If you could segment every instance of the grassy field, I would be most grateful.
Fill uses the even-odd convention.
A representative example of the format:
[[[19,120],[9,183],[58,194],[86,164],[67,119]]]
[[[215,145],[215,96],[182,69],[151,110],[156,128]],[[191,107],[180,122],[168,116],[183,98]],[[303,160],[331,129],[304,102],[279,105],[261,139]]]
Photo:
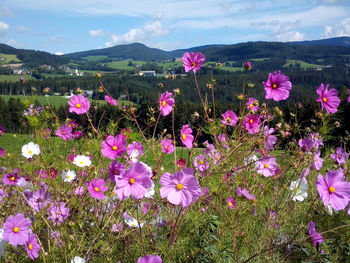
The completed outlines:
[[[124,60],[119,61],[111,62],[107,63],[107,65],[108,67],[119,70],[131,70],[135,69],[135,65],[139,65],[146,64],[146,62],[144,61],[125,60]],[[128,66],[129,61],[132,61],[133,66]]]
[[[88,61],[98,61],[109,57],[107,56],[86,56],[88,57],[84,57],[82,58]]]
[[[314,68],[322,67],[322,65],[317,64],[313,64],[309,63],[299,60],[297,60],[287,59],[287,63],[283,66],[285,67],[289,67],[291,66],[295,67],[296,64],[299,63],[301,68],[303,69],[307,69]]]
[[[18,63],[22,61],[18,59],[17,55],[11,54],[4,54],[0,53],[0,58],[2,58],[5,60],[1,60],[0,63],[1,64],[7,64],[11,62],[12,63]]]
[[[12,82],[18,82],[21,77],[22,77],[26,80],[34,80],[34,78],[30,75],[0,75],[0,82],[5,82],[3,81]]]

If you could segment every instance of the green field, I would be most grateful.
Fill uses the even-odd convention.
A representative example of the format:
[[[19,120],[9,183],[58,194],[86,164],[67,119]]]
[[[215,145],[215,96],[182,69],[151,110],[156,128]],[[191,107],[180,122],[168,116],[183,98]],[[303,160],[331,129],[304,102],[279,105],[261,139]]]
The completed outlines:
[[[109,57],[107,56],[86,56],[88,57],[84,57],[82,58],[88,61],[98,61]]]
[[[20,81],[18,80],[22,77],[26,80],[32,80],[36,79],[34,78],[30,75],[0,75],[0,82],[5,82],[3,81],[11,82],[15,82]]]
[[[141,66],[142,64],[146,64],[146,62],[144,61],[125,60],[124,60],[119,61],[111,62],[107,63],[107,66],[114,69],[123,70],[133,70],[135,69],[135,65],[137,65]],[[128,66],[129,61],[131,61],[133,65],[134,66]]]
[[[300,68],[305,69],[310,69],[314,68],[323,67],[322,65],[317,64],[313,64],[309,63],[299,60],[297,60],[287,59],[287,63],[283,66],[286,67],[291,67],[289,66],[295,67],[298,62],[300,64]]]
[[[7,64],[11,62],[12,63],[18,63],[22,61],[18,59],[17,55],[11,54],[4,54],[0,53],[0,58],[2,58],[5,60],[0,60],[0,64]]]

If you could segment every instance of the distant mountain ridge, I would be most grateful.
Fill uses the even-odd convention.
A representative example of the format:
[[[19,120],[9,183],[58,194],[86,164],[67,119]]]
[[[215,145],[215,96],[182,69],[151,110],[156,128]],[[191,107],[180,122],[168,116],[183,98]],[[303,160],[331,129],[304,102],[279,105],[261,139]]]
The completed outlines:
[[[335,37],[337,38],[332,38],[317,40],[309,40],[293,42],[286,42],[286,43],[302,45],[328,45],[333,46],[350,47],[350,37]]]

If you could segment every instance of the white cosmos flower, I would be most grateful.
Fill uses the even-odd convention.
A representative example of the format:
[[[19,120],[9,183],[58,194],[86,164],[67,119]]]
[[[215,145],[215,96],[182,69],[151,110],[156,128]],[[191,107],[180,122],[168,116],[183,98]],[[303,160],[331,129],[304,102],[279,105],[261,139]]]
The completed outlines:
[[[76,175],[75,171],[73,170],[69,170],[67,171],[63,171],[62,173],[62,177],[65,183],[66,182],[71,182],[75,179]]]
[[[2,229],[0,229],[0,260],[1,258],[4,254],[5,239],[4,241],[3,237],[3,234],[4,230]]]
[[[33,142],[29,142],[29,143],[23,146],[22,149],[22,155],[26,158],[28,159],[33,157],[34,155],[38,155],[40,154],[40,150],[39,145],[38,145]]]
[[[79,167],[86,167],[91,165],[91,161],[89,157],[84,155],[78,155],[74,158],[73,163],[73,164],[77,165]]]
[[[71,263],[85,263],[85,259],[82,258],[78,256],[75,256],[74,259],[71,260]]]
[[[300,179],[291,182],[290,189],[292,192],[292,196],[291,196],[293,201],[304,201],[307,197],[308,195],[307,190],[308,192],[308,188],[306,180]]]
[[[134,217],[129,216],[125,218],[124,219],[125,223],[129,226],[132,227],[139,227],[139,223],[138,222]],[[144,222],[141,222],[140,225],[141,229],[144,226]]]

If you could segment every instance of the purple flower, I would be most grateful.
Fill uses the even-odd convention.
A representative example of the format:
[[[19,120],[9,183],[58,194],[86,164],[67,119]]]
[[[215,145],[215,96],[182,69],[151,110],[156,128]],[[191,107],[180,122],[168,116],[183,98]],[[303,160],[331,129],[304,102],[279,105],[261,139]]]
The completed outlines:
[[[323,159],[320,156],[321,152],[319,151],[317,151],[314,156],[313,158],[313,162],[311,163],[311,167],[309,167],[313,170],[315,170],[319,171],[322,167],[323,163]]]
[[[88,191],[89,191],[91,196],[94,198],[101,200],[105,198],[105,195],[102,193],[108,190],[108,188],[106,185],[106,183],[102,178],[98,179],[99,178],[94,178],[92,182],[89,183],[88,187]]]
[[[115,160],[113,160],[109,166],[109,178],[111,182],[115,183],[115,177],[118,176],[119,176],[124,172],[125,168],[125,164],[123,163],[119,163]]]
[[[274,128],[269,128],[268,126],[264,126],[264,146],[266,151],[272,151],[275,144],[277,140],[277,137],[273,135],[271,135],[275,132]]]
[[[189,126],[188,124],[184,125],[183,124],[181,131],[181,140],[184,145],[188,148],[192,148],[193,144],[193,142],[194,138],[192,134],[192,130]]]
[[[73,113],[73,112],[80,115],[81,114],[83,114],[89,111],[90,107],[90,103],[88,99],[83,96],[84,95],[78,94],[80,95],[75,95],[71,97],[68,103],[70,107],[69,108],[69,112]]]
[[[321,107],[322,111],[325,107],[327,114],[338,112],[337,111],[337,107],[338,107],[340,103],[340,99],[338,98],[338,94],[336,90],[334,89],[332,89],[328,90],[329,85],[328,83],[325,89],[323,82],[317,89],[316,91],[319,96],[316,101],[321,103]]]
[[[197,171],[203,172],[207,170],[209,167],[209,162],[207,160],[205,155],[201,154],[197,156],[194,159],[193,164]]]
[[[198,182],[194,174],[193,169],[189,168],[185,168],[173,175],[169,173],[165,173],[160,179],[159,183],[161,184],[160,194],[162,198],[167,198],[169,202],[175,205],[181,205],[182,207],[186,207],[197,200],[201,194],[201,190],[200,190]]]
[[[261,122],[260,117],[259,115],[252,115],[248,114],[244,121],[245,127],[249,134],[255,134],[259,132]]]
[[[70,140],[73,136],[72,131],[72,127],[70,127],[65,124],[63,125],[57,130],[56,135],[57,136],[58,136],[62,139],[66,141]]]
[[[101,152],[104,156],[109,158],[113,160],[114,159],[117,157],[120,157],[126,151],[125,147],[127,143],[124,136],[120,134],[119,134],[114,137],[110,135],[108,136],[107,136],[106,140],[101,143],[102,150],[101,151]]]
[[[113,106],[117,106],[118,105],[116,100],[113,98],[107,95],[104,96],[106,97],[104,97],[107,103]]]
[[[183,65],[185,69],[186,72],[189,72],[191,69],[195,73],[202,67],[205,60],[205,56],[200,52],[186,52],[182,57]]]
[[[348,88],[349,97],[348,95],[347,101],[350,103],[350,90]]]
[[[250,70],[252,67],[252,63],[248,61],[244,63],[244,67],[246,70]]]
[[[147,255],[143,257],[139,257],[137,263],[162,263],[162,259],[157,255]]]
[[[306,152],[309,153],[312,151],[317,151],[320,146],[323,146],[323,143],[321,138],[318,133],[313,133],[309,135],[307,138],[301,139],[298,142],[301,149]]]
[[[236,202],[233,197],[230,197],[226,199],[227,205],[228,205],[230,209],[235,209],[236,203]]]
[[[29,206],[33,209],[35,213],[39,212],[40,210],[44,208],[49,204],[51,195],[48,191],[44,189],[39,189],[41,190],[36,190],[32,193],[30,192],[26,194],[26,196]]]
[[[319,246],[322,242],[323,244],[323,239],[321,235],[316,231],[315,226],[316,224],[314,222],[310,222],[309,225],[309,229],[308,231],[311,238],[314,246],[317,248],[319,248]]]
[[[39,257],[38,251],[39,252],[41,248],[38,242],[36,234],[31,234],[28,239],[26,243],[25,244],[25,248],[29,257],[33,260]]]
[[[29,111],[24,111],[23,117],[24,116],[29,116],[27,115],[33,116],[35,113],[38,117],[40,115],[38,114],[44,110],[44,108],[40,106],[38,107],[34,107],[34,104],[31,104],[28,110]]]
[[[29,238],[30,231],[31,221],[22,214],[20,213],[15,216],[9,216],[3,226],[4,233],[3,234],[3,239],[7,241],[12,245],[15,246],[20,245],[24,245]]]
[[[161,115],[163,116],[167,116],[168,115],[172,112],[173,108],[174,103],[175,105],[175,101],[172,97],[173,94],[167,91],[165,93],[161,94],[161,95],[158,102],[159,102],[160,106]]]
[[[349,154],[348,153],[344,151],[342,147],[337,147],[335,153],[331,154],[330,157],[336,162],[340,165],[343,164],[345,164],[347,159],[349,158]]]
[[[74,131],[72,135],[73,138],[77,140],[81,138],[82,136],[83,138],[84,133],[81,131]]]
[[[247,199],[252,201],[254,203],[256,199],[256,197],[252,194],[250,194],[248,190],[244,188],[238,187],[236,191],[237,195],[239,196],[243,196]]]
[[[246,104],[248,110],[255,112],[257,112],[258,108],[259,110],[259,105],[258,100],[252,97],[249,97],[249,98]]]
[[[286,100],[289,96],[290,91],[292,87],[292,85],[288,77],[280,73],[280,71],[275,71],[274,73],[270,73],[266,82],[262,82],[265,87],[266,95],[265,93],[265,98],[268,99],[272,99],[276,101]]]
[[[4,190],[0,188],[0,203],[2,203],[2,199],[7,196],[4,191]]]
[[[4,132],[5,133],[6,130],[3,128],[1,124],[0,125],[0,138]]]
[[[318,179],[316,183],[316,186],[321,199],[326,207],[330,204],[334,210],[340,210],[344,209],[347,205],[349,201],[350,195],[350,183],[344,181],[344,176],[343,172],[338,170],[332,171],[326,173],[325,179],[321,174],[318,175]]]
[[[127,149],[127,153],[129,156],[132,161],[133,159],[133,162],[136,162],[138,157],[143,155],[143,152],[144,148],[141,142],[137,142],[133,141],[132,143],[128,145],[126,149]]]
[[[64,202],[60,202],[58,203],[52,204],[50,209],[49,212],[50,214],[48,218],[49,219],[52,221],[53,225],[55,225],[58,223],[63,223],[65,219],[67,219],[69,215],[69,209]]]
[[[119,199],[123,200],[131,195],[136,199],[141,199],[146,195],[148,187],[150,189],[152,185],[152,181],[151,179],[152,173],[147,165],[139,162],[136,162],[119,176],[115,178],[116,184],[115,191],[119,198]]]
[[[276,171],[278,168],[275,157],[264,157],[259,160],[257,166],[257,173],[261,174],[266,177],[269,177],[275,175]]]
[[[4,175],[3,182],[6,185],[16,185],[20,177],[19,177],[17,173],[8,173]]]
[[[164,138],[161,142],[162,148],[162,152],[167,153],[165,154],[170,154],[174,152],[174,145],[172,140],[170,139]]]
[[[233,126],[237,123],[238,119],[237,115],[231,110],[230,110],[226,111],[226,112],[222,114],[222,118],[221,123],[225,125]]]

